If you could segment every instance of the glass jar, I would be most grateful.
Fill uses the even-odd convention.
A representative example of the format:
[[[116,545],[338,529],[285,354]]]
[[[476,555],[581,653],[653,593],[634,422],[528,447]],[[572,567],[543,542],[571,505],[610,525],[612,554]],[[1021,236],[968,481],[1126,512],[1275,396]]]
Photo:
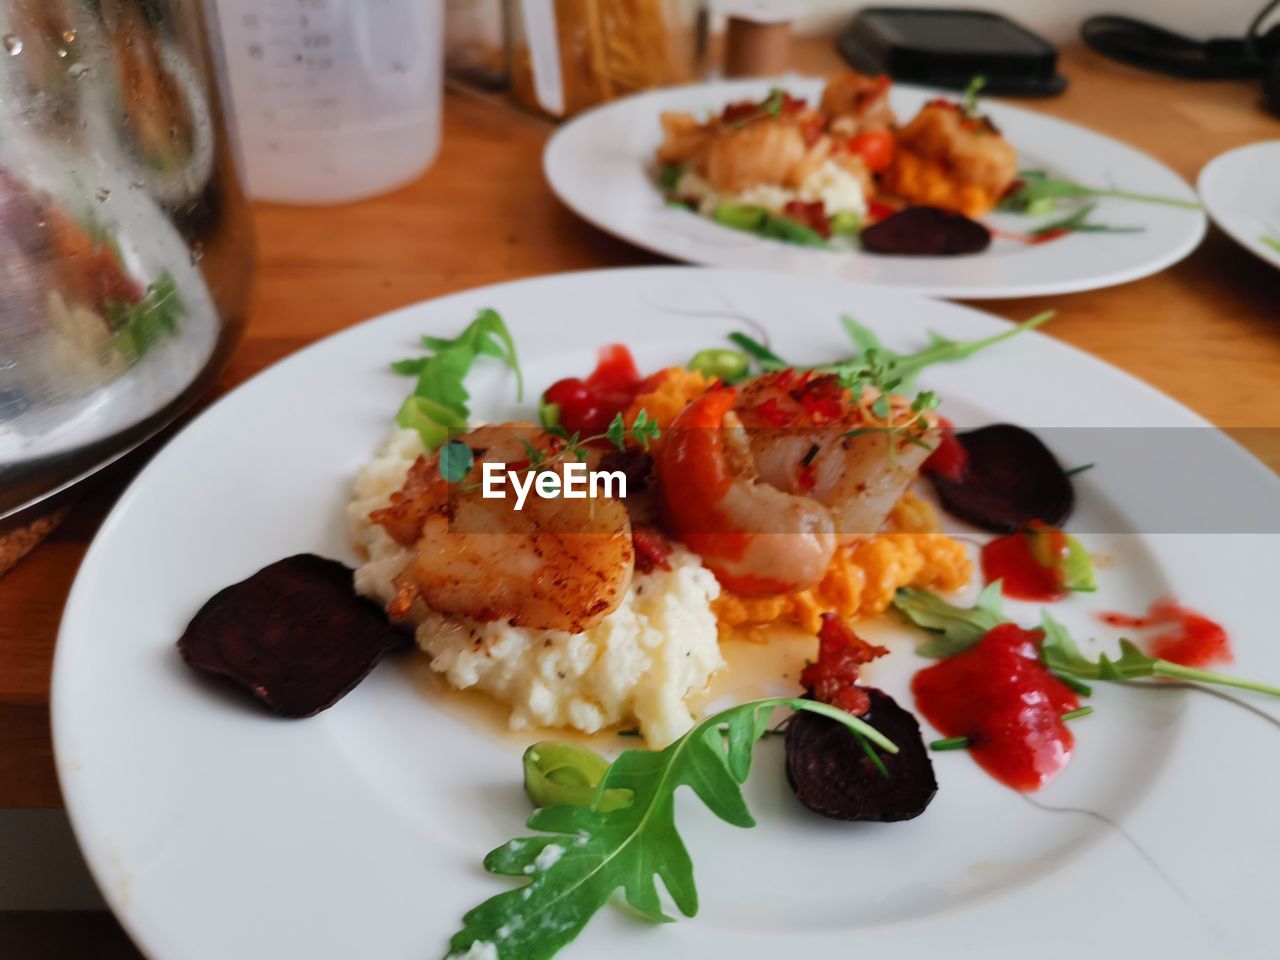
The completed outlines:
[[[523,106],[552,117],[568,117],[597,104],[643,90],[691,81],[696,77],[705,49],[707,17],[703,0],[510,0],[508,12],[512,96]]]
[[[168,423],[212,384],[242,327],[254,254],[250,214],[236,175],[212,71],[201,0],[0,0],[0,520],[27,510],[136,445]]]

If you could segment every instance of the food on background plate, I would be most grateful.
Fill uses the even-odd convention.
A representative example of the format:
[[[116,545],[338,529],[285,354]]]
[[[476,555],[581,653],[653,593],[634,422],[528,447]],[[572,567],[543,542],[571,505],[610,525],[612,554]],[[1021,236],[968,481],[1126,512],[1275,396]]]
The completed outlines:
[[[1046,313],[991,337],[958,343],[936,334],[916,353],[894,352],[852,317],[841,318],[854,352],[817,364],[796,364],[743,332],[697,353],[688,365],[641,374],[624,345],[605,346],[595,372],[550,384],[537,402],[538,423],[472,424],[465,376],[482,356],[502,361],[522,380],[514,341],[499,315],[485,310],[455,338],[423,337],[424,355],[392,364],[416,382],[380,455],[359,474],[348,512],[360,569],[306,556],[283,561],[218,594],[196,615],[179,645],[191,666],[228,677],[273,711],[301,717],[334,703],[412,628],[429,665],[449,683],[505,701],[513,727],[552,726],[604,733],[630,723],[651,749],[625,750],[612,762],[581,745],[543,740],[528,749],[521,762],[536,835],[512,840],[484,858],[489,872],[528,881],[470,910],[450,945],[449,957],[552,957],[622,887],[630,905],[652,921],[665,919],[654,875],[687,917],[697,912],[692,865],[674,824],[674,792],[687,784],[718,817],[738,826],[754,825],[739,789],[776,708],[788,708],[785,774],[799,802],[820,815],[839,820],[907,820],[923,814],[938,790],[929,749],[912,713],[858,677],[864,665],[894,652],[861,639],[851,623],[890,605],[929,634],[915,652],[938,662],[915,673],[914,707],[943,736],[930,749],[967,751],[992,777],[1017,790],[1039,790],[1066,767],[1075,744],[1068,724],[1091,713],[1089,682],[1158,677],[1227,685],[1280,697],[1280,689],[1165,658],[1228,653],[1226,634],[1184,608],[1159,607],[1141,622],[1110,615],[1121,626],[1174,626],[1186,635],[1156,637],[1155,656],[1122,639],[1119,656],[1089,659],[1047,611],[1038,628],[1025,629],[1005,616],[1001,597],[1020,593],[1048,602],[1092,587],[1096,575],[1083,544],[1036,512],[1072,502],[1070,475],[1052,460],[1035,468],[1068,488],[1040,501],[1001,473],[1019,468],[1026,437],[985,447],[938,416],[940,397],[915,387],[916,375],[934,363],[958,361],[1049,320]],[[800,674],[796,696],[746,702],[703,718],[692,699],[724,665],[719,643],[744,635],[767,644],[774,626],[812,632],[817,656]],[[989,582],[973,607],[956,606],[932,591],[967,587],[974,570],[963,544],[941,533],[932,506],[910,487],[923,475],[988,489],[969,498],[1012,532],[987,544],[982,569]],[[619,482],[579,500],[564,496],[575,474],[593,470]]]
[[[150,285],[138,278],[123,254],[114,234],[87,208],[73,210],[0,167],[0,278],[3,282],[6,323],[0,334],[0,348],[8,347],[18,360],[0,366],[0,393],[9,403],[29,405],[42,384],[59,383],[69,393],[71,384],[89,390],[118,377],[158,345],[175,334],[186,309],[171,275],[165,270]],[[43,350],[26,349],[31,340],[42,344]]]
[[[663,139],[655,154],[658,184],[670,203],[688,208],[724,226],[799,245],[891,255],[949,256],[980,253],[990,245],[993,234],[1033,246],[1077,232],[1136,232],[1142,229],[1090,222],[1093,203],[1079,203],[1062,219],[1036,224],[1024,232],[993,230],[979,220],[995,210],[1041,217],[1054,211],[1061,200],[1084,201],[1103,196],[1195,207],[1186,201],[1086,186],[1048,176],[1044,171],[1019,169],[1017,152],[977,102],[984,80],[976,76],[960,101],[940,97],[927,101],[917,115],[901,126],[889,103],[890,79],[849,72],[830,78],[815,107],[777,87],[763,100],[732,103],[701,121],[691,113],[665,112],[660,117]]]

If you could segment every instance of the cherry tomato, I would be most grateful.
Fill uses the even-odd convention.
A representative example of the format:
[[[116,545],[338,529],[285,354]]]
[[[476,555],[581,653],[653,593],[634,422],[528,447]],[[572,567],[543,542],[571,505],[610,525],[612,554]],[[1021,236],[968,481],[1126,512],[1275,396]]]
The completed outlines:
[[[554,383],[545,391],[544,398],[547,403],[556,405],[559,409],[559,424],[570,433],[580,432],[586,435],[595,434],[607,427],[607,420],[597,429],[596,424],[601,418],[603,410],[597,393],[581,378],[565,378]]]
[[[890,130],[868,130],[857,134],[849,142],[849,151],[861,158],[869,171],[875,174],[884,170],[891,164],[895,150],[895,139]]]
[[[559,407],[559,425],[571,434],[577,432],[586,437],[604,433],[615,416],[628,407],[641,385],[641,380],[630,351],[623,344],[613,344],[599,350],[597,367],[585,380],[580,378],[566,378],[552,384],[544,394],[544,401]]]

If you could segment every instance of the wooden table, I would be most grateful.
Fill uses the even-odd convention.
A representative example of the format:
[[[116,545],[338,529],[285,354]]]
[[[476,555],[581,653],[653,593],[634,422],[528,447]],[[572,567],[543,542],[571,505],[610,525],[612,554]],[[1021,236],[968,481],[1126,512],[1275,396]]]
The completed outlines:
[[[260,264],[247,332],[218,386],[219,394],[317,338],[402,305],[483,284],[547,273],[661,261],[581,222],[553,198],[541,175],[541,150],[552,128],[497,102],[453,92],[446,100],[444,146],[438,161],[421,180],[388,196],[332,209],[262,205],[256,211]],[[1148,381],[1241,439],[1275,467],[1280,467],[1280,445],[1273,439],[1280,424],[1280,274],[1213,230],[1200,248],[1182,263],[1150,279],[1091,293],[979,304],[1009,318],[1025,318],[1050,305],[1059,312],[1048,332]],[[0,582],[0,808],[60,807],[48,728],[47,703],[53,649],[61,610],[81,557],[102,518],[148,454],[145,450],[97,482],[51,539]],[[1255,83],[1176,81],[1121,67],[1079,48],[1065,50],[1062,65],[1072,84],[1062,97],[1023,104],[1123,139],[1163,160],[1189,181],[1217,153],[1256,140],[1280,137],[1280,122],[1263,112]],[[841,63],[826,43],[804,43],[796,50],[799,68],[814,74],[839,69]],[[97,941],[92,956],[117,956]]]

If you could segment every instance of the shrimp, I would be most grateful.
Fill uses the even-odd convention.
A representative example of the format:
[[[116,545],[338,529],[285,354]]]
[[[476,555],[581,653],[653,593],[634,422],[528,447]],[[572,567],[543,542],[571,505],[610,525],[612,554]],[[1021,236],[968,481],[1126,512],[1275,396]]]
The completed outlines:
[[[743,386],[734,409],[749,433],[754,464],[761,480],[786,493],[806,495],[830,510],[841,545],[877,533],[941,437],[934,415],[925,413],[910,426],[892,434],[882,427],[906,422],[915,417],[906,398],[891,395],[889,416],[883,424],[866,407],[880,395],[872,388],[865,389],[860,403],[855,403],[834,375],[817,376],[786,370],[757,377]]]
[[[418,598],[441,613],[486,621],[505,620],[515,626],[580,633],[593,626],[618,607],[629,588],[635,560],[627,508],[619,500],[603,498],[574,499],[528,496],[521,511],[513,510],[514,498],[484,498],[478,485],[449,485],[440,474],[437,454],[419,458],[388,506],[370,516],[398,542],[414,549],[413,559],[396,581],[400,592],[388,612],[401,617]],[[479,477],[483,462],[528,463],[527,443],[546,453],[557,441],[529,423],[480,427],[461,437],[473,451],[476,465],[470,477]]]
[[[700,123],[691,113],[664,112],[659,116],[663,134],[663,140],[657,154],[659,164],[682,164],[690,160],[702,151],[712,133],[712,126]]]
[[[796,183],[796,176],[808,152],[803,132],[797,124],[768,119],[762,119],[744,125],[739,129],[724,127],[708,143],[705,152],[699,159],[704,166],[706,179],[717,192],[728,194],[740,194],[758,185],[790,185]]]
[[[833,132],[845,135],[852,135],[867,129],[894,127],[897,120],[889,103],[890,82],[887,75],[871,77],[850,71],[832,78],[824,89],[820,103],[820,110],[832,118],[831,127]]]
[[[737,396],[733,388],[716,388],[690,403],[673,423],[655,460],[667,520],[681,540],[698,554],[725,587],[741,595],[766,595],[795,592],[815,585],[825,573],[835,550],[834,524],[828,508],[809,497],[786,492],[757,479],[746,434],[731,409]]]

